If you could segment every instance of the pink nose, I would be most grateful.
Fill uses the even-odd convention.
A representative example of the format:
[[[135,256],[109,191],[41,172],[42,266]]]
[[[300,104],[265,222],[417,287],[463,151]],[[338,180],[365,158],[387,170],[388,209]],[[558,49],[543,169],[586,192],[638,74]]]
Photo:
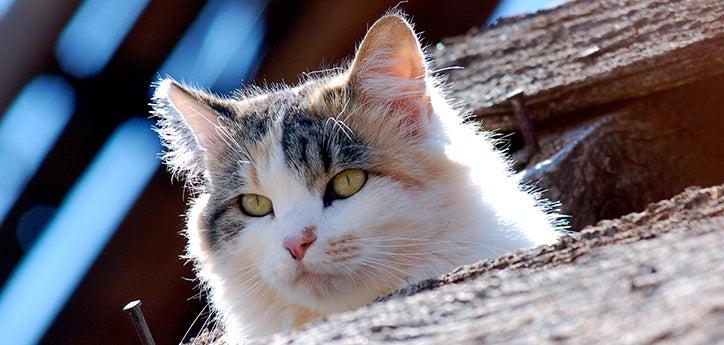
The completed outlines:
[[[295,260],[300,261],[302,260],[307,250],[316,239],[315,230],[316,232],[316,227],[311,226],[304,228],[302,232],[296,236],[284,238],[283,245]]]

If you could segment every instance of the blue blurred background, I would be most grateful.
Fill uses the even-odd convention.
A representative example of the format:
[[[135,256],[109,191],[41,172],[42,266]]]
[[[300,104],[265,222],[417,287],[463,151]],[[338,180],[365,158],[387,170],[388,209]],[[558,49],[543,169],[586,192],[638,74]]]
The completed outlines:
[[[158,344],[177,343],[196,333],[205,322],[204,296],[196,291],[192,272],[179,258],[185,242],[178,233],[182,228],[185,203],[182,186],[161,169],[157,157],[161,147],[148,118],[149,85],[160,76],[168,75],[223,94],[252,82],[295,82],[301,72],[317,70],[348,58],[369,24],[395,4],[410,14],[429,45],[444,37],[463,34],[473,27],[491,23],[497,18],[554,6],[563,0],[453,1],[412,0],[405,2],[378,0],[369,1],[181,0],[0,0],[0,153],[0,331],[0,344],[133,344],[138,340],[121,308],[128,300],[141,298],[151,330]]]

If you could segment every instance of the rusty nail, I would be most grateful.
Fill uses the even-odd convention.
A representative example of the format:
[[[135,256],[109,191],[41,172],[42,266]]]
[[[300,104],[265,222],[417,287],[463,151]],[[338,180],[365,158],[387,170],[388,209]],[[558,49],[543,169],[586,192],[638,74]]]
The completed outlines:
[[[537,136],[532,122],[530,118],[525,99],[525,93],[519,89],[510,93],[508,97],[509,97],[513,110],[514,115],[515,115],[525,142],[527,153],[527,159],[531,158],[538,152],[540,148]]]
[[[148,326],[141,310],[141,300],[135,300],[128,303],[123,309],[129,316],[136,332],[142,345],[156,345],[153,339]]]

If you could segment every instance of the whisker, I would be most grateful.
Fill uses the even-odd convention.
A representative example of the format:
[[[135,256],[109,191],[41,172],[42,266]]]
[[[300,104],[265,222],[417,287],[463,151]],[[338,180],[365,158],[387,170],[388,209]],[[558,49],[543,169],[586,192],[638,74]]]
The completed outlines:
[[[207,310],[208,306],[208,304],[206,304],[197,315],[192,322],[190,326],[189,326],[179,342],[179,344],[181,344],[185,342],[189,333],[201,316]],[[200,329],[203,330],[203,327]]]
[[[353,260],[351,261],[358,264],[370,269],[369,271],[365,270],[366,271],[370,274],[372,275],[378,280],[382,281],[386,281],[385,277],[383,276],[378,275],[375,271],[382,272],[376,267],[368,263],[359,261],[357,260]],[[399,279],[399,277],[397,277],[393,276],[393,279]]]
[[[393,240],[416,241],[421,241],[442,242],[468,243],[478,243],[477,241],[467,240],[447,240],[432,238],[410,237],[406,237],[384,236],[377,237],[368,237],[349,240],[351,241],[370,240],[370,239],[377,240]]]
[[[362,264],[367,264],[371,267],[377,268],[380,273],[388,275],[390,278],[399,280],[403,283],[407,283],[409,281],[393,274],[388,270],[383,269],[381,268],[394,269],[401,273],[405,276],[409,277],[409,273],[406,272],[394,267],[388,265],[383,262],[375,261],[371,258],[367,258],[363,259],[357,259],[356,262]]]
[[[430,74],[432,74],[446,71],[453,70],[462,70],[466,68],[462,66],[450,66],[448,67],[439,68],[428,72]]]
[[[248,269],[243,271],[237,271],[238,275],[234,276],[235,280],[239,281],[243,281],[252,280],[254,279],[262,273],[256,269],[259,267],[252,267]]]
[[[226,134],[226,129],[222,125],[217,122],[214,122],[205,116],[200,112],[192,106],[190,110],[194,112],[214,127],[215,131],[224,142],[230,149],[235,150],[235,149],[227,140],[227,138],[233,140],[227,132]],[[221,117],[215,118],[220,121],[223,121]],[[240,148],[240,146],[237,147]]]
[[[340,67],[335,67],[333,68],[325,69],[316,71],[306,72],[302,72],[302,74],[308,77],[310,77],[317,74],[324,74],[332,72],[344,70]]]

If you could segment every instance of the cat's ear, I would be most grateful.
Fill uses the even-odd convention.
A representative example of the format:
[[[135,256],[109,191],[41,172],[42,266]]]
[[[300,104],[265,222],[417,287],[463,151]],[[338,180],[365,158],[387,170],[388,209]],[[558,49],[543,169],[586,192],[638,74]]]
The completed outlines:
[[[204,92],[182,85],[171,79],[165,79],[158,83],[153,98],[153,113],[158,119],[158,125],[156,129],[160,136],[165,147],[165,151],[162,158],[172,172],[184,174],[187,182],[202,175],[209,155],[219,143],[219,130],[223,115],[213,108],[222,107],[224,101]]]
[[[369,101],[386,103],[397,110],[401,110],[403,115],[408,117],[405,122],[418,122],[430,114],[431,108],[426,78],[427,74],[425,58],[419,42],[410,24],[402,17],[398,15],[386,15],[372,25],[358,49],[350,69],[349,81],[355,93]]]

